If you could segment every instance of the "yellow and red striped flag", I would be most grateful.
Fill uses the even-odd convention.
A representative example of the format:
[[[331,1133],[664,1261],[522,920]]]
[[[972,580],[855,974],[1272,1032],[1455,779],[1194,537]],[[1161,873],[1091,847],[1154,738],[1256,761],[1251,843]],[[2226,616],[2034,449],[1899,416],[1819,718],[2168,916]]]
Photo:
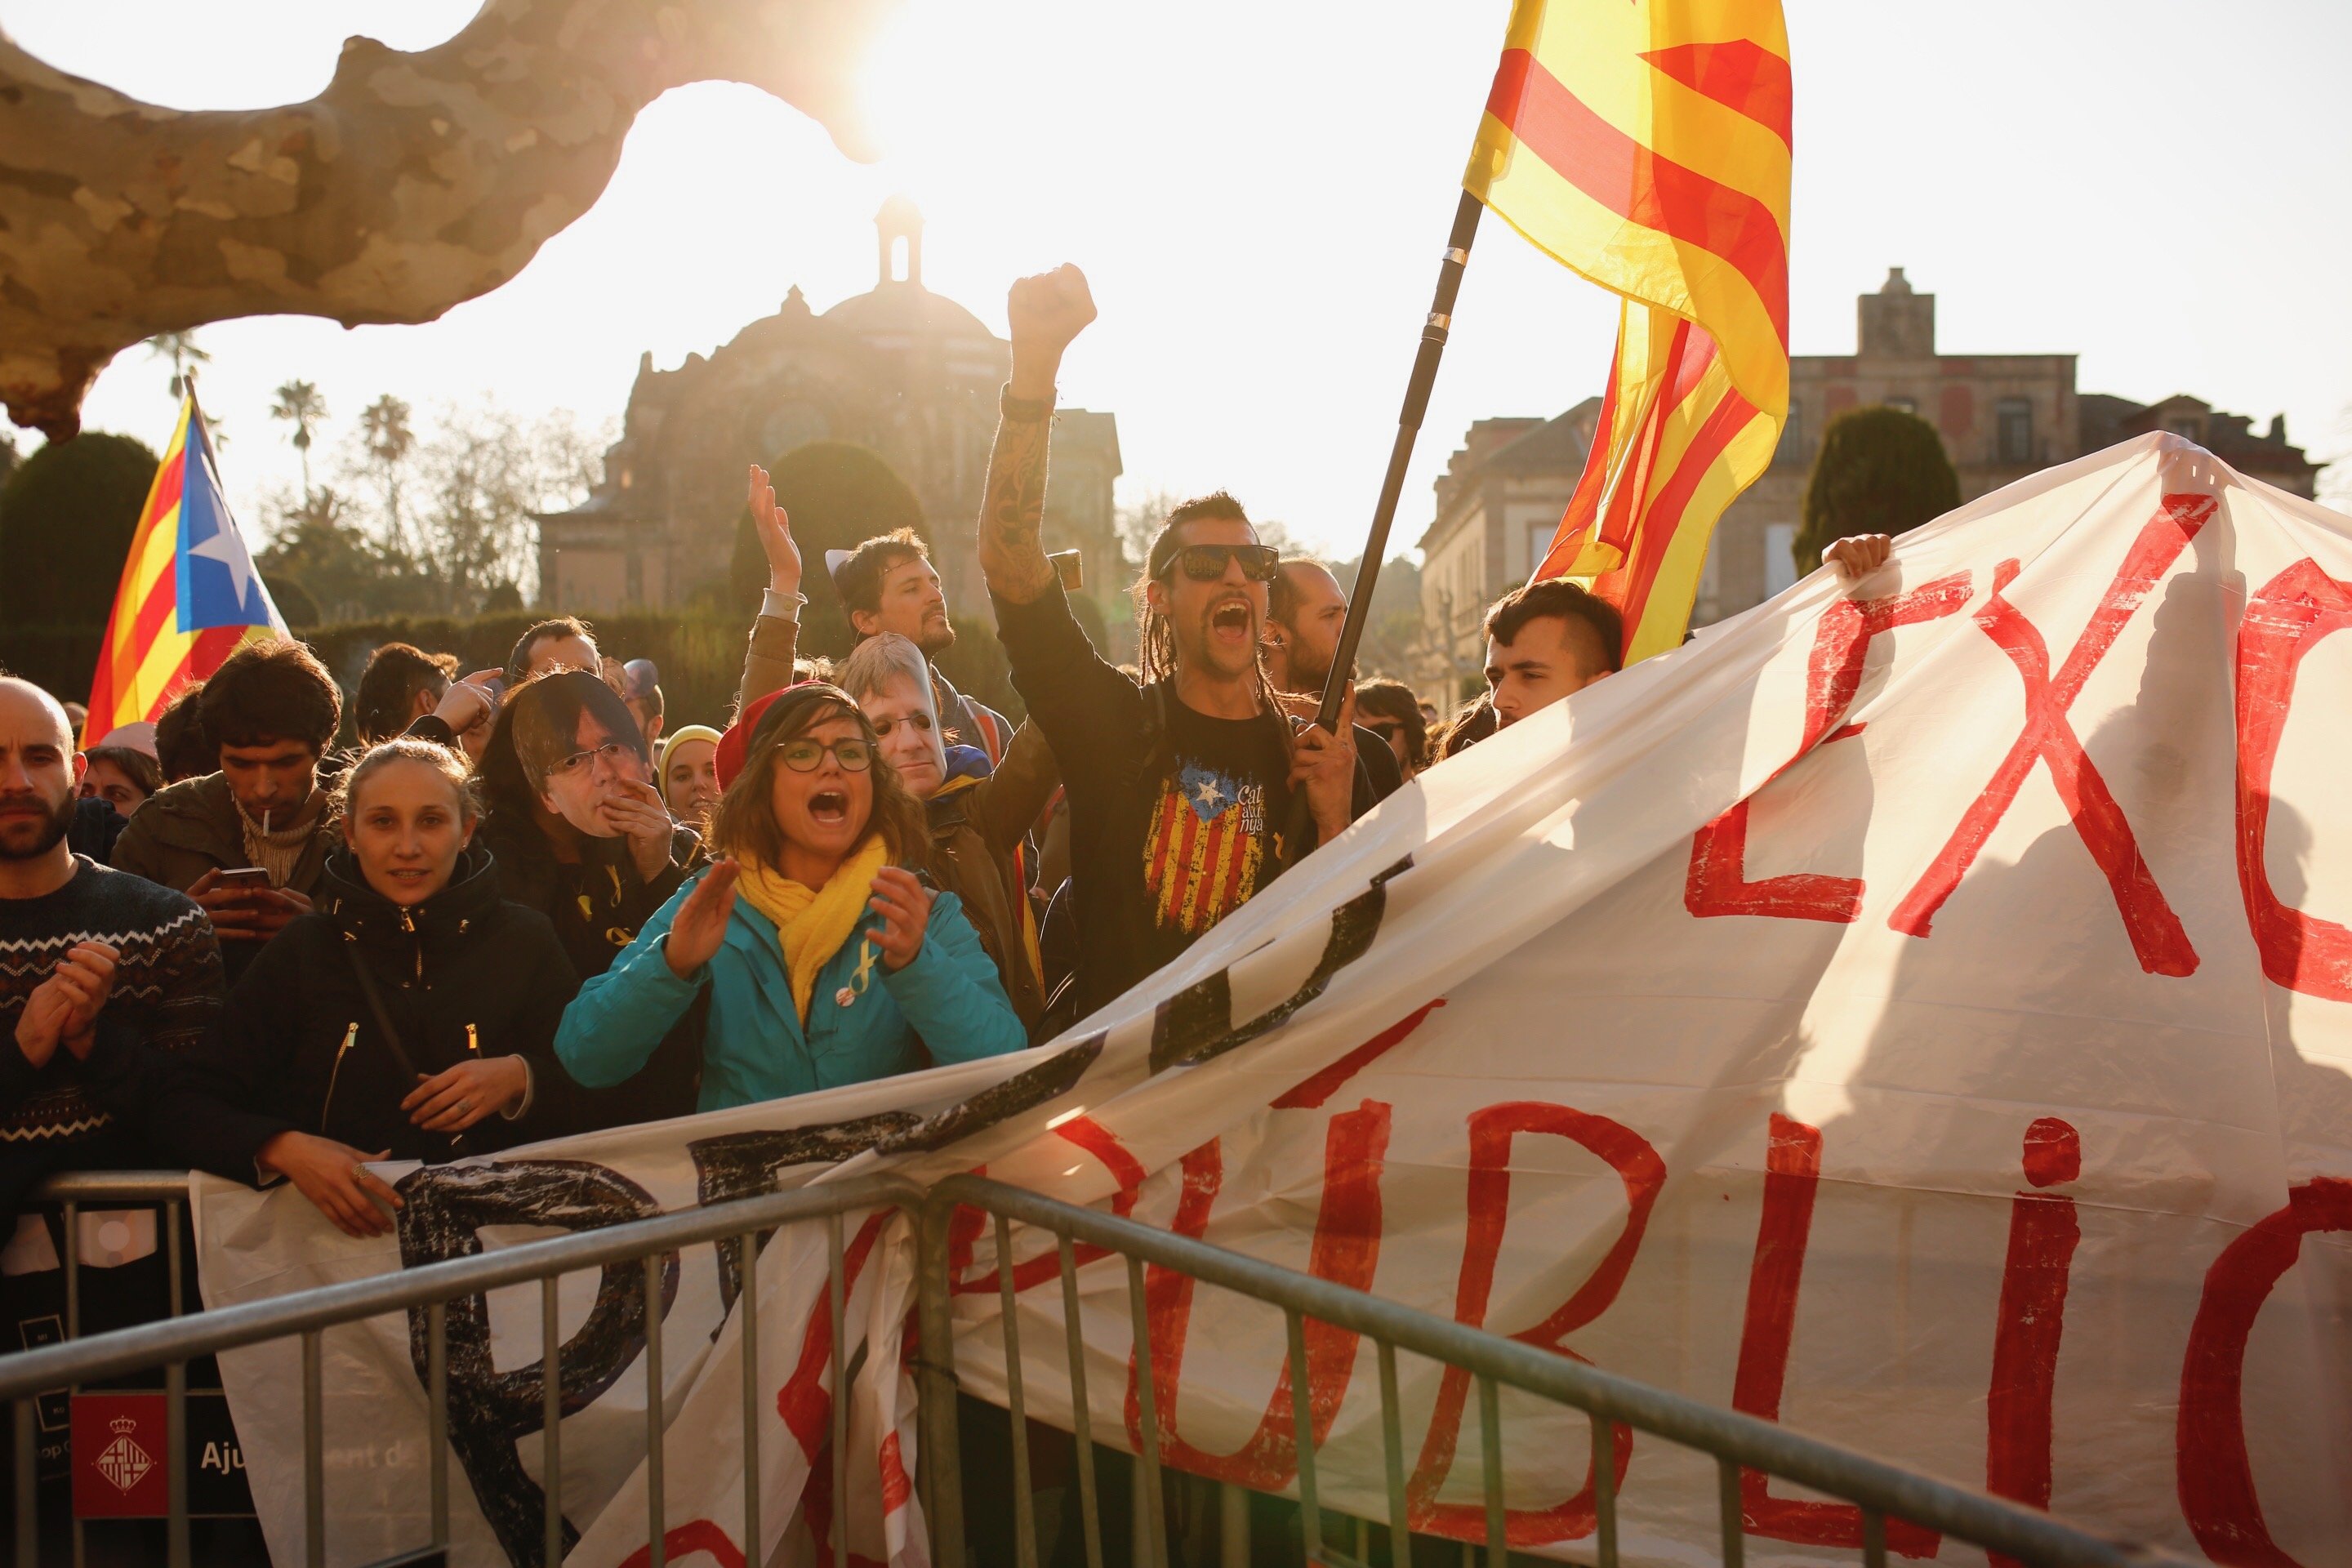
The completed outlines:
[[[208,677],[243,643],[286,636],[286,626],[257,570],[221,489],[209,435],[192,395],[184,398],[131,543],[93,683],[82,744],[96,745],[120,725],[155,720],[180,689]]]
[[[1713,527],[1726,507],[1769,466],[1788,406],[1788,270],[1791,90],[1786,31],[1779,0],[1516,0],[1504,51],[1465,184],[1471,193],[1557,260],[1622,297],[1618,344],[1588,464],[1537,577],[1578,576],[1624,614],[1628,663],[1678,645],[1686,627]]]

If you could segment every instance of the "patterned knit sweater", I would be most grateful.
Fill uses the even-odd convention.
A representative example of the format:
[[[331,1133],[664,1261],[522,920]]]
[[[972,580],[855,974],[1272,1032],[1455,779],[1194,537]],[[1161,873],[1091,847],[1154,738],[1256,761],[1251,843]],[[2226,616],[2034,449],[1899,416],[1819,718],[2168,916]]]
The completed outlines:
[[[132,1111],[152,1051],[176,1051],[202,1039],[220,1009],[224,990],[221,959],[210,922],[186,896],[76,855],[74,877],[54,892],[28,900],[0,900],[0,1151],[58,1145],[89,1137],[117,1117]],[[60,1044],[44,1067],[35,1069],[15,1043],[15,1028],[27,998],[76,942],[108,942],[121,954],[109,999],[98,1020],[95,1046],[85,1061]]]

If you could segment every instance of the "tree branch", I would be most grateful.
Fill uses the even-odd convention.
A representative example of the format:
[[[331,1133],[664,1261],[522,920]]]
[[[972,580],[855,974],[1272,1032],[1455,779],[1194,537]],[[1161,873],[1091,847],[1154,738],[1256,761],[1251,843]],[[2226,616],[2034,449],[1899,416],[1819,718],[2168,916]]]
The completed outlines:
[[[13,419],[62,439],[78,430],[81,397],[113,354],[153,334],[253,313],[306,313],[351,324],[424,322],[507,281],[602,195],[637,111],[668,88],[706,79],[738,80],[767,90],[815,118],[851,156],[871,156],[854,109],[854,72],[866,43],[897,0],[490,0],[463,32],[434,48],[404,54],[362,37],[347,40],[328,89],[308,103],[253,111],[182,111],[158,108],[47,66],[0,34],[0,393]]]

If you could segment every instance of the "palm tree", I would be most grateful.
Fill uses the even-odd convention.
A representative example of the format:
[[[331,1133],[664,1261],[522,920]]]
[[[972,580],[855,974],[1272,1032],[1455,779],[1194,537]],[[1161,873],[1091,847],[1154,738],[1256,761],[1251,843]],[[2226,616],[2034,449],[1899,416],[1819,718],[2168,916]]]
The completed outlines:
[[[176,398],[193,385],[194,367],[210,362],[213,356],[199,345],[193,330],[155,334],[145,341],[152,357],[169,358],[173,369],[169,384],[171,395]]]
[[[413,449],[415,440],[410,423],[411,405],[389,394],[383,394],[364,408],[360,420],[363,447],[377,467],[384,492],[391,549],[405,554],[405,539],[401,510],[401,467]]]
[[[322,395],[312,383],[297,379],[285,384],[276,390],[276,400],[269,410],[270,417],[292,423],[296,427],[291,442],[301,459],[304,492],[307,498],[311,489],[309,453],[311,445],[313,428],[329,416]]]

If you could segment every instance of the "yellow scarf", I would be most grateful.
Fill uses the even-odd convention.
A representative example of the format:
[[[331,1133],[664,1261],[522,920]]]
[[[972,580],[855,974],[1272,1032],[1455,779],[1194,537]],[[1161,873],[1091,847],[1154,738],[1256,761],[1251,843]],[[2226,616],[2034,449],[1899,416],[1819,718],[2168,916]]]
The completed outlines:
[[[875,834],[840,865],[823,889],[812,889],[748,858],[740,861],[736,890],[776,926],[790,986],[802,1022],[807,1022],[815,981],[823,966],[847,942],[866,911],[876,874],[887,864],[887,849],[880,834]]]

